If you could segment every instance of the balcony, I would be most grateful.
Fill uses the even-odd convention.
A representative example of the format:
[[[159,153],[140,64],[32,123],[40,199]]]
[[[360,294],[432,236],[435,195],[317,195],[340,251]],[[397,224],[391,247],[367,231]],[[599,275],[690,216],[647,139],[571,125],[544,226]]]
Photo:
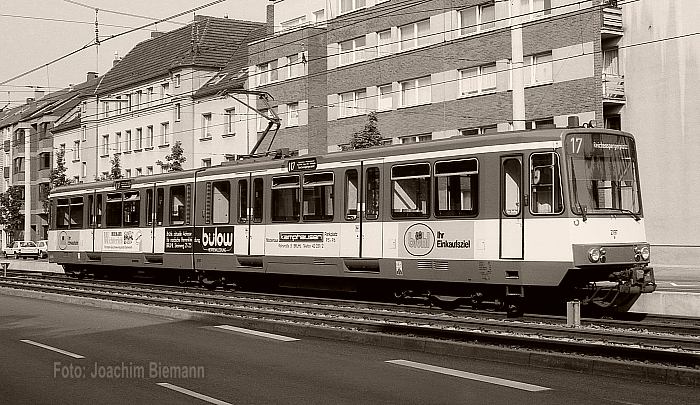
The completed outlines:
[[[603,73],[602,79],[603,89],[603,103],[623,104],[625,103],[624,76]]]
[[[5,166],[3,172],[3,176],[5,179],[9,179],[10,177],[10,168],[9,166]]]
[[[601,37],[604,39],[622,36],[623,34],[623,28],[622,11],[617,4],[617,0],[606,0],[601,15],[602,20],[601,31]]]
[[[9,140],[5,140],[3,144],[4,150],[4,152],[9,152],[11,148],[11,141]]]

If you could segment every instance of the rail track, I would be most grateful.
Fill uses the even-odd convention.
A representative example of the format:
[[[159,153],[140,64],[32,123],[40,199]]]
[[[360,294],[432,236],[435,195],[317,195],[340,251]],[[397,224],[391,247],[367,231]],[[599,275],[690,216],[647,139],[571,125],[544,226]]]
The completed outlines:
[[[700,368],[700,318],[648,317],[641,321],[597,319],[583,319],[580,328],[567,328],[565,318],[545,315],[531,315],[515,320],[506,318],[504,314],[485,311],[463,310],[447,311],[415,305],[401,305],[397,304],[244,292],[212,292],[202,288],[101,280],[78,280],[59,275],[52,275],[23,272],[8,272],[8,277],[0,279],[0,287],[19,289],[191,310],[206,313],[364,331],[503,346],[553,352],[581,354],[696,368]]]

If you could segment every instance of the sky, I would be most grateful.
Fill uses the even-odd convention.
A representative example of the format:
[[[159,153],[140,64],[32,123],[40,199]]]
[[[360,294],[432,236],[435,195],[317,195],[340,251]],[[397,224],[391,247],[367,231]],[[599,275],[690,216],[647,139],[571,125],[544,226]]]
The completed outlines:
[[[0,0],[0,83],[39,67],[37,71],[0,86],[0,109],[10,101],[10,106],[18,106],[34,94],[34,86],[43,86],[39,90],[50,92],[86,81],[87,72],[96,71],[102,76],[111,66],[116,54],[123,57],[138,43],[150,37],[152,31],[168,31],[176,29],[193,20],[192,12],[174,20],[182,24],[162,23],[112,39],[108,37],[148,24],[153,20],[119,14],[115,12],[162,19],[211,3],[217,0]],[[226,0],[215,5],[199,10],[196,14],[243,20],[265,21],[267,0]],[[102,41],[97,54],[95,45],[47,67],[47,63],[95,42],[95,12],[93,8],[98,8],[99,34]]]

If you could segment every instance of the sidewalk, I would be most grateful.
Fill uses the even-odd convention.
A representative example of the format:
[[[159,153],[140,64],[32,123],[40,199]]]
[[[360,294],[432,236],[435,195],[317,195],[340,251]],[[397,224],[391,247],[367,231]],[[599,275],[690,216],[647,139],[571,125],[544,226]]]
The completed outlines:
[[[0,263],[5,262],[9,262],[10,264],[7,270],[15,270],[34,271],[54,273],[64,273],[63,267],[55,263],[50,263],[45,260],[23,259],[5,259],[0,259]]]

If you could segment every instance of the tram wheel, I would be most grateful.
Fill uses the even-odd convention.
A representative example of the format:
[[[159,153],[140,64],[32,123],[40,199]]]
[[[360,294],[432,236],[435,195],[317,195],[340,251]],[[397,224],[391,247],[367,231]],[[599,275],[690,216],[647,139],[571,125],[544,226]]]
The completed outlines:
[[[515,298],[507,299],[505,304],[507,317],[510,318],[515,318],[522,317],[523,313],[524,313],[523,308],[522,299],[519,297]]]

